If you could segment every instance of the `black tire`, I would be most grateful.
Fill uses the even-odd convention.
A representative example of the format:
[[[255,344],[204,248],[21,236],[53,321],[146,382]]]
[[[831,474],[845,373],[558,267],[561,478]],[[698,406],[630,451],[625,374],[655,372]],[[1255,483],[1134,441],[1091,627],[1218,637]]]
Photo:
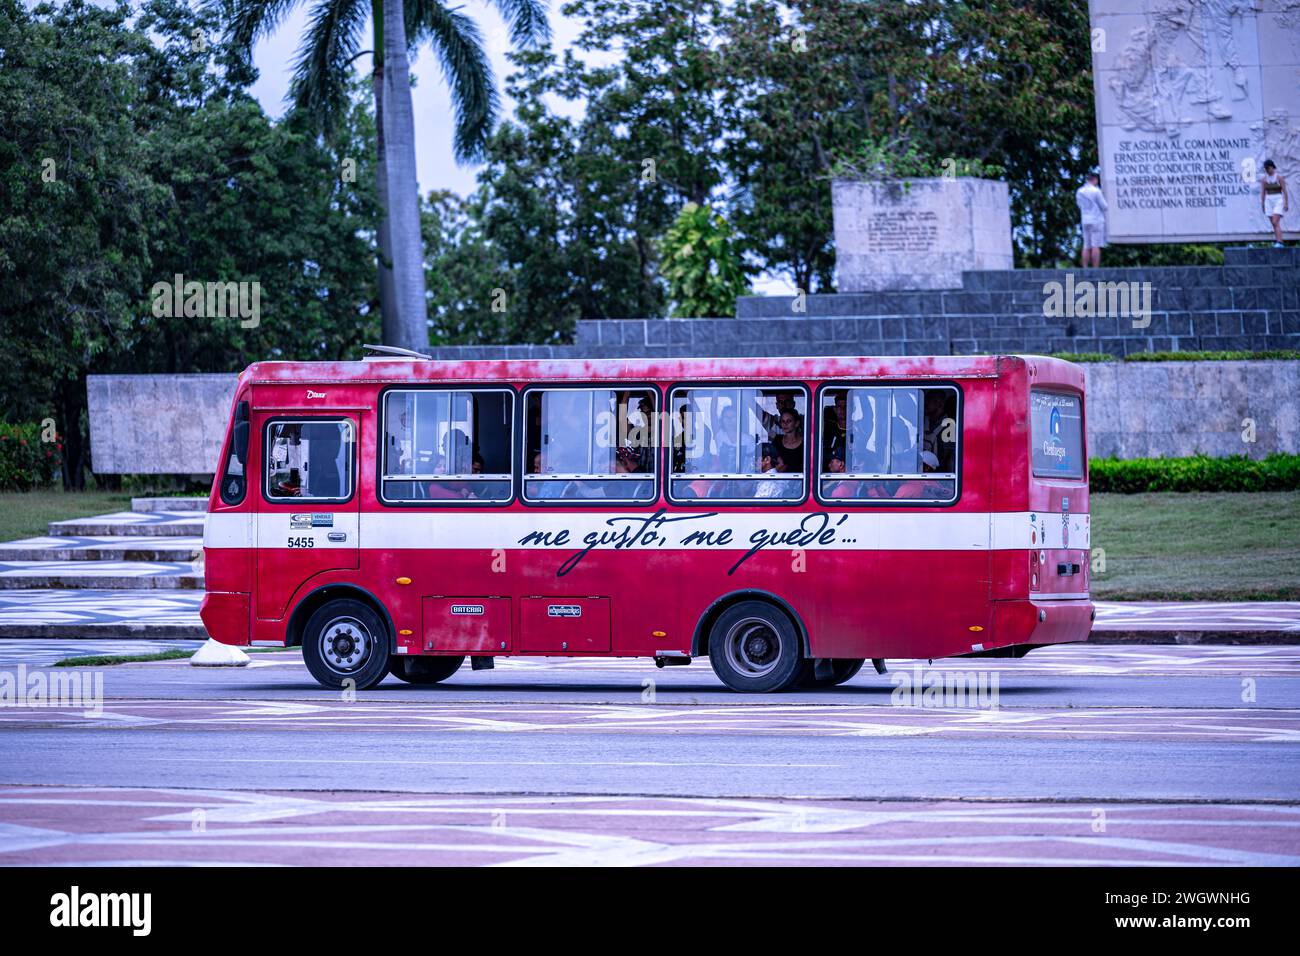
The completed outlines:
[[[381,616],[367,604],[354,599],[335,599],[324,604],[311,615],[304,630],[302,648],[304,661],[310,673],[323,687],[342,690],[351,680],[355,689],[369,689],[380,683],[388,673],[390,638],[387,626]]]
[[[394,676],[408,683],[422,685],[436,684],[455,674],[463,664],[466,657],[462,656],[418,656],[412,657],[392,656],[389,665],[389,672]]]
[[[709,656],[714,672],[724,684],[733,690],[746,693],[777,692],[791,687],[801,675],[804,663],[798,631],[787,615],[771,604],[761,601],[742,601],[723,612],[714,623],[709,636]]]
[[[798,687],[811,689],[824,688],[840,685],[850,680],[860,672],[865,663],[865,659],[831,659],[832,674],[820,677],[815,675],[815,661],[808,661],[806,668],[798,682]]]

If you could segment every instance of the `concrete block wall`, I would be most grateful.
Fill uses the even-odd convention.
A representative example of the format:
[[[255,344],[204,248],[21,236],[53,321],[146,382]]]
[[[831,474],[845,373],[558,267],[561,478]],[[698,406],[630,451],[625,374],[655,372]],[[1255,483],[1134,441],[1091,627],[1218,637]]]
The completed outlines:
[[[1148,457],[1178,457],[1199,453],[1218,457],[1245,454],[1256,459],[1272,452],[1300,453],[1300,361],[1202,361],[1198,362],[1135,362],[1085,363],[1089,449],[1091,457],[1143,458]]]
[[[1076,280],[1152,282],[1151,325],[1136,330],[1129,318],[1044,317],[1044,283],[1065,280],[1067,270],[1014,270],[964,273],[961,289],[809,296],[805,313],[795,313],[788,298],[742,297],[736,318],[676,320],[635,319],[580,322],[574,344],[442,347],[431,350],[435,358],[447,360],[746,356],[1100,352],[1121,356],[1137,351],[1300,349],[1300,249],[1227,249],[1223,267],[1075,270]],[[1163,455],[1300,453],[1300,361],[1085,364],[1090,384],[1089,446],[1095,456],[1145,457]],[[106,473],[205,473],[214,470],[235,376],[91,376],[88,384],[94,469]],[[1244,419],[1255,421],[1257,442],[1243,442]]]
[[[1121,356],[1140,351],[1195,351],[1300,349],[1300,249],[1228,249],[1224,266],[1081,270],[1031,269],[964,273],[961,289],[812,295],[800,304],[792,297],[741,297],[735,319],[648,320],[640,319],[579,322],[575,354],[631,357],[682,354],[706,354],[751,356],[845,354],[910,355],[930,354],[1100,352]],[[1104,283],[1150,283],[1150,324],[1136,328],[1134,317],[1046,316],[1043,309],[1049,283]],[[442,349],[438,357],[454,357],[455,353]]]
[[[1218,456],[1244,454],[1257,458],[1272,452],[1300,453],[1300,361],[1249,361],[1237,362],[1086,363],[1089,449],[1092,457],[1175,457],[1201,453]],[[236,380],[233,375],[138,376],[91,376],[91,440],[95,471],[106,474],[214,473]],[[1245,441],[1246,418],[1254,422],[1254,442]]]

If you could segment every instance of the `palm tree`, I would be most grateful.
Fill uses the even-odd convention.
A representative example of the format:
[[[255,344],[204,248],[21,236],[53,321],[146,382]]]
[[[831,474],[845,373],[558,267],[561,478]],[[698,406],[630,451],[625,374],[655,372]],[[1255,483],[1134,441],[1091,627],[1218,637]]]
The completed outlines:
[[[455,115],[454,156],[459,163],[480,157],[498,116],[499,101],[480,29],[472,18],[435,0],[317,0],[295,62],[290,97],[295,108],[309,113],[326,132],[342,116],[348,105],[347,83],[355,60],[366,52],[360,49],[367,14],[372,22],[372,81],[377,133],[376,189],[382,213],[378,237],[378,274],[384,343],[418,350],[427,347],[428,341],[418,189],[416,182],[413,109],[409,81],[409,52],[427,42],[435,51],[451,91]],[[226,40],[249,52],[256,40],[274,31],[299,0],[208,0],[221,8],[227,21]],[[509,26],[512,44],[523,47],[550,39],[545,0],[489,0]]]

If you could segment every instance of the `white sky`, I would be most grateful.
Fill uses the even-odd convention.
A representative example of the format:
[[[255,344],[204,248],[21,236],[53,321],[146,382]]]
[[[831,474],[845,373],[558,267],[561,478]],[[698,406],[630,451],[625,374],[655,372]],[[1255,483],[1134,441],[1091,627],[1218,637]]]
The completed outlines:
[[[432,189],[449,189],[465,197],[475,188],[478,166],[461,166],[454,161],[452,147],[453,125],[450,96],[435,55],[426,47],[420,50],[411,68],[417,82],[413,93],[415,118],[418,180],[422,194]],[[261,75],[251,91],[269,114],[278,118],[284,114],[293,65],[312,4],[302,0],[273,34],[256,45],[253,60]],[[464,0],[463,11],[474,18],[482,30],[502,100],[502,117],[511,116],[514,104],[504,94],[504,81],[512,69],[504,54],[510,49],[507,27],[496,11],[480,0]],[[560,0],[552,0],[550,16],[555,50],[561,51],[576,39],[581,22],[567,19],[559,11]],[[356,60],[360,75],[369,75],[371,60],[369,54]],[[370,24],[368,19],[362,49],[369,49]]]
[[[422,194],[435,189],[449,189],[465,197],[474,190],[479,167],[458,165],[453,158],[451,100],[436,57],[427,48],[420,50],[411,68],[417,82],[413,94],[414,103],[418,180]],[[273,34],[256,45],[253,59],[261,75],[251,90],[268,113],[277,118],[284,114],[292,66],[312,4],[302,0]],[[513,103],[505,94],[504,81],[513,68],[504,56],[509,48],[508,30],[496,11],[480,0],[464,0],[462,8],[477,21],[485,38],[502,103],[503,118],[513,114]],[[559,9],[562,0],[551,0],[550,15],[554,49],[559,54],[573,43],[581,30],[581,21],[565,18]],[[791,283],[761,275],[754,280],[754,291],[772,295],[789,295],[795,293]],[[552,99],[551,108],[573,115],[581,110],[581,106]],[[368,74],[370,66],[369,55],[357,59],[359,73]],[[371,32],[367,21],[366,36]]]

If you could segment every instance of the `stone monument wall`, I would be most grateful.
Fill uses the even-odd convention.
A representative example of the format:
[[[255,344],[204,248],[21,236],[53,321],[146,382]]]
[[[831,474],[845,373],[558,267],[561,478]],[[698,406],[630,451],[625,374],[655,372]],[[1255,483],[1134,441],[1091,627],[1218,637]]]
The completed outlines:
[[[1234,240],[1271,237],[1273,229],[1260,210],[1258,179],[1265,159],[1271,157],[1292,185],[1291,212],[1281,220],[1285,235],[1300,237],[1300,206],[1294,189],[1300,184],[1300,0],[1090,0],[1094,81],[1102,187],[1108,203],[1107,238],[1121,242],[1164,242]]]
[[[219,374],[186,374],[182,375],[90,375],[87,383],[92,469],[100,474],[214,474],[231,408],[237,375]]]
[[[1008,185],[1002,182],[971,178],[909,179],[884,182],[837,180],[831,184],[838,287],[842,292],[958,288],[963,270],[1010,269],[1013,265]]]

